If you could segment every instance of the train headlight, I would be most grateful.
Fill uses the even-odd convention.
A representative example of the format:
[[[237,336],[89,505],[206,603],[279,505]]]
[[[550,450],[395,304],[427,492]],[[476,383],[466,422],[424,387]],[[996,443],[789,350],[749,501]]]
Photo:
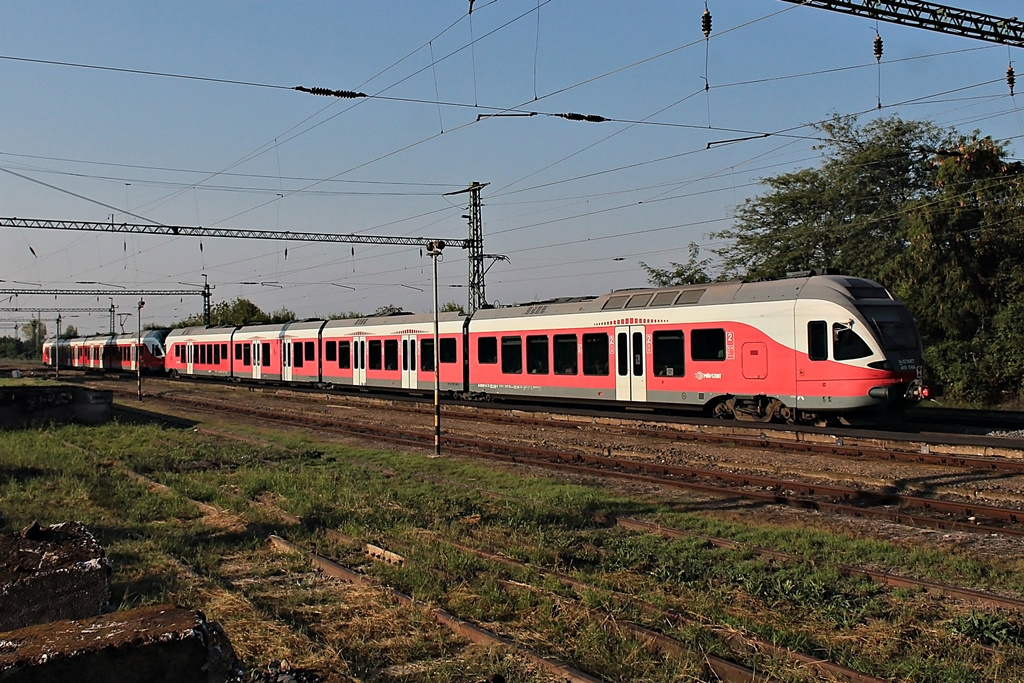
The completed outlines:
[[[868,363],[868,367],[875,369],[890,371],[893,370],[893,366],[891,362],[887,360],[881,361],[876,361]]]

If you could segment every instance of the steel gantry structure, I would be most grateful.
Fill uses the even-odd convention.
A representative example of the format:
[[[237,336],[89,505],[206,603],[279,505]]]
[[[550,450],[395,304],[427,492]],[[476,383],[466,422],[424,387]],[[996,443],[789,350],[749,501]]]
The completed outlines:
[[[922,0],[783,0],[790,3],[833,11],[893,23],[1018,47],[1024,47],[1024,24],[1016,16],[1004,18],[973,11],[956,8]]]
[[[42,219],[0,218],[0,227],[150,234],[174,236],[217,237],[241,239],[270,240],[408,246],[423,247],[429,243],[441,241],[470,251],[471,278],[469,304],[472,313],[484,300],[483,266],[478,265],[487,255],[483,254],[483,241],[479,215],[479,191],[484,185],[474,182],[469,191],[474,199],[470,204],[477,221],[470,221],[471,238],[463,240],[451,240],[440,238],[345,234],[310,232],[251,230],[195,226],[184,226]],[[209,286],[205,285],[203,293],[192,290],[185,292],[190,295],[203,294],[206,298],[206,318],[209,323]],[[39,290],[18,290],[18,293],[43,293]],[[54,290],[46,293],[86,293]],[[169,294],[178,294],[182,292],[163,292]],[[128,294],[120,290],[118,294]]]
[[[30,313],[35,312],[38,316],[44,312],[49,313],[58,313],[58,320],[64,317],[63,313],[93,313],[102,312],[109,313],[110,327],[110,333],[112,336],[115,332],[114,323],[116,309],[112,302],[110,308],[86,307],[52,307],[48,308],[44,307],[39,308],[11,307],[0,307],[0,313]],[[56,334],[60,334],[59,328]]]
[[[134,290],[122,289],[112,290],[56,289],[38,288],[28,289],[0,289],[0,295],[41,295],[66,296],[119,296],[202,296],[204,300],[204,313],[206,325],[210,323],[210,306],[211,288],[208,284],[201,290]],[[110,308],[94,309],[98,311],[109,311],[111,315],[111,331],[113,335],[113,318],[115,308],[112,303]],[[51,309],[57,312],[71,311],[71,308],[56,308]],[[29,311],[45,310],[31,307],[22,307]],[[93,310],[91,309],[77,309],[81,310]]]

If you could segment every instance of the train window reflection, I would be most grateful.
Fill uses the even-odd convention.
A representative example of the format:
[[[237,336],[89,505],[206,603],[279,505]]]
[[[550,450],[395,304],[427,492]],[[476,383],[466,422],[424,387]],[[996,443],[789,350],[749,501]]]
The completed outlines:
[[[583,334],[583,374],[605,376],[609,375],[609,342],[607,334]]]
[[[871,350],[861,337],[846,324],[842,323],[833,323],[833,355],[835,360],[851,360],[866,357],[872,354]]]
[[[425,372],[429,372],[434,370],[434,342],[433,338],[425,338],[421,340],[420,352],[421,350],[421,370]]]
[[[501,362],[502,372],[506,374],[521,374],[523,370],[522,345],[522,338],[518,336],[506,336],[501,338]]]
[[[567,335],[554,335],[553,343],[554,359],[554,374],[569,375],[574,375],[578,374],[578,365],[577,338],[575,334]]]
[[[390,339],[384,341],[384,369],[386,370],[395,371],[399,369],[398,358],[398,340],[394,339]]]
[[[441,338],[439,353],[441,363],[457,363],[457,348],[456,339],[452,338]]]
[[[548,337],[545,335],[527,336],[526,343],[527,367],[529,374],[549,374],[549,357],[548,353],[549,345]]]
[[[346,369],[350,368],[350,350],[351,342],[347,341],[338,341],[338,365],[339,369]]]
[[[498,360],[497,345],[497,341],[496,337],[483,337],[478,338],[477,349],[477,359],[480,364],[496,364]]]
[[[919,349],[919,343],[917,329],[913,319],[907,310],[901,306],[861,306],[857,308],[867,320],[877,335],[884,350],[898,352],[917,353]]]
[[[827,325],[826,321],[808,321],[808,352],[810,361],[823,361],[828,359],[828,340]]]
[[[681,377],[685,374],[684,365],[684,335],[682,330],[653,332],[653,371],[656,376],[674,376]]]
[[[697,361],[724,361],[726,346],[725,333],[724,329],[696,329],[691,332],[691,359]]]
[[[381,340],[370,340],[369,345],[369,356],[368,367],[372,370],[378,370],[382,369],[382,344]]]

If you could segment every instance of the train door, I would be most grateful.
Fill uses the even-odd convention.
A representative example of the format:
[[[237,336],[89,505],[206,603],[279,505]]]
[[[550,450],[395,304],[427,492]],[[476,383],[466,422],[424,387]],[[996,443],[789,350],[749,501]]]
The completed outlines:
[[[261,349],[260,340],[251,340],[251,361],[252,379],[262,379]]]
[[[742,374],[745,379],[752,380],[761,380],[767,378],[768,370],[767,345],[761,342],[749,342],[743,344],[741,348],[741,356]]]
[[[401,363],[402,371],[402,387],[414,389],[418,388],[417,357],[417,339],[416,335],[403,335],[402,340],[402,359]]]
[[[619,326],[615,330],[616,399],[622,401],[646,401],[646,358],[650,354],[644,326]]]
[[[352,355],[353,385],[362,386],[366,384],[366,342],[365,337],[361,338],[357,337],[352,340]]]
[[[292,381],[293,373],[292,355],[293,353],[292,343],[286,338],[282,338],[281,348],[282,350],[282,380],[286,382]]]

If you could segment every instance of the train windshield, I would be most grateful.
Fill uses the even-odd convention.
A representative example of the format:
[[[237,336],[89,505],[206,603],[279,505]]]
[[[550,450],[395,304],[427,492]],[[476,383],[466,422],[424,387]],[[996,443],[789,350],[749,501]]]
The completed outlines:
[[[857,309],[863,314],[877,335],[885,351],[894,352],[905,352],[917,354],[919,350],[919,339],[916,326],[908,311],[901,306],[862,306]]]

